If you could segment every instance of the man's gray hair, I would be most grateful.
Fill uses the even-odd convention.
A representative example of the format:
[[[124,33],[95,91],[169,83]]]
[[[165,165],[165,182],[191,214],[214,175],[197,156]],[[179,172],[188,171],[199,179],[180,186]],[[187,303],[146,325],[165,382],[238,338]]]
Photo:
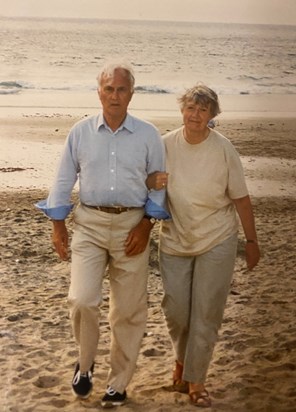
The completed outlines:
[[[114,72],[117,70],[121,70],[125,72],[130,82],[131,88],[132,93],[134,89],[135,80],[133,67],[129,63],[122,61],[121,62],[115,61],[110,61],[105,64],[101,70],[97,77],[98,87],[99,89],[101,84],[102,78],[106,77],[109,78],[114,76]]]

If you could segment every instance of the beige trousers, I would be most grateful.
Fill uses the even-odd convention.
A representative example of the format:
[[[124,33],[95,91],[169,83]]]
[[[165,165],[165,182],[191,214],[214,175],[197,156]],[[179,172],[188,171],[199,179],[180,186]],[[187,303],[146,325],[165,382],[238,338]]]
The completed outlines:
[[[147,311],[147,287],[149,244],[144,253],[131,257],[126,257],[124,250],[124,244],[130,230],[138,224],[144,212],[141,208],[117,214],[111,214],[91,209],[79,204],[74,214],[75,226],[71,246],[72,250],[71,281],[69,292],[70,313],[74,337],[79,346],[80,353],[79,358],[81,372],[88,370],[95,359],[99,337],[99,326],[100,316],[99,307],[102,302],[102,284],[107,265],[109,269],[110,291],[110,303],[109,318],[111,330],[110,367],[108,378],[108,384],[115,390],[122,393],[131,379],[135,369],[142,338],[146,327]]]

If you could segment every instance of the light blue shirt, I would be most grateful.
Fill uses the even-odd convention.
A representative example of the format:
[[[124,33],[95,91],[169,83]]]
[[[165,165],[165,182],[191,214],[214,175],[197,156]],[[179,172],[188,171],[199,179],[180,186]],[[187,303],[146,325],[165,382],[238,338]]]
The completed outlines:
[[[114,133],[106,124],[102,114],[79,121],[71,130],[66,141],[56,177],[52,188],[47,199],[36,204],[47,216],[55,220],[64,220],[73,208],[70,199],[73,188],[77,180],[79,181],[79,195],[81,203],[94,206],[112,206],[145,207],[145,213],[159,219],[165,219],[169,217],[165,209],[165,190],[148,192],[145,182],[149,173],[165,170],[164,147],[160,134],[152,124],[136,118],[128,114],[120,127]]]

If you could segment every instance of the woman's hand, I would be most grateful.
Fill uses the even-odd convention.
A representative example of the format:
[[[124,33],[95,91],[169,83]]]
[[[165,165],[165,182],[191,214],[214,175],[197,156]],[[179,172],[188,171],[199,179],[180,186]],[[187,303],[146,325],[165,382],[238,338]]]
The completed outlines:
[[[248,242],[246,243],[245,252],[247,268],[250,270],[252,270],[258,263],[260,259],[260,251],[257,242]]]
[[[253,213],[251,201],[249,196],[245,196],[245,197],[233,200],[234,203],[242,224],[244,232],[246,239],[246,246],[245,250],[246,254],[246,263],[249,270],[252,270],[258,263],[260,259],[260,250],[257,242],[257,238],[255,225],[255,221]]]
[[[160,190],[166,187],[168,182],[168,173],[164,172],[158,172],[158,171],[148,175],[148,176],[146,180],[146,185],[148,188],[149,189]]]

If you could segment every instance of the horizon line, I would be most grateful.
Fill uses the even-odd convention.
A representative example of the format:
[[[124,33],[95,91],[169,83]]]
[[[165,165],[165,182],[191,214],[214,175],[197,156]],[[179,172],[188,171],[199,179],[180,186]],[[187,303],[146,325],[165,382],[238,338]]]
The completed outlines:
[[[0,14],[0,19],[23,19],[38,20],[42,19],[49,20],[53,19],[56,20],[94,20],[118,21],[124,21],[147,22],[153,22],[176,23],[184,23],[215,24],[223,24],[246,25],[253,25],[276,26],[289,26],[293,27],[296,26],[296,23],[281,23],[245,22],[214,21],[182,20],[159,19],[155,19],[149,18],[150,19],[138,18],[121,18],[99,17],[86,17],[64,16],[9,16]]]

